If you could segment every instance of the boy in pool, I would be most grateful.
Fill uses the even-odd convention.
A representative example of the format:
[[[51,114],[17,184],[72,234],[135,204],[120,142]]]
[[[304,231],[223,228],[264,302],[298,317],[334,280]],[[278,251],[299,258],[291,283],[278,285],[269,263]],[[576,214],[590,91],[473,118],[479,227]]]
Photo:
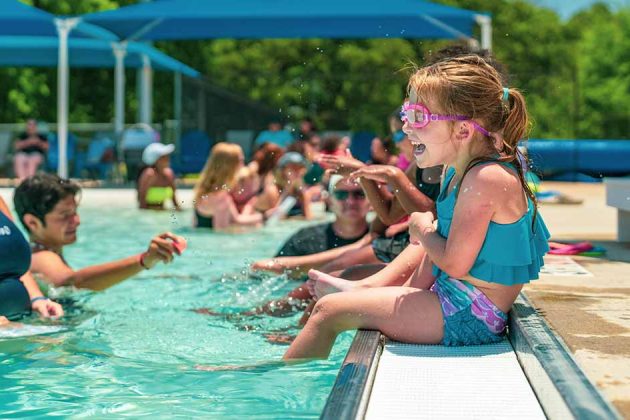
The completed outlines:
[[[80,187],[74,183],[51,174],[38,174],[27,179],[15,190],[14,205],[20,221],[28,231],[32,254],[31,271],[47,282],[55,286],[72,285],[76,287],[97,290],[102,290],[112,286],[132,276],[145,269],[152,269],[158,262],[171,263],[175,254],[180,255],[185,247],[185,239],[168,232],[155,236],[151,241],[146,251],[120,260],[99,264],[76,270],[72,269],[63,258],[63,247],[77,241],[77,231],[80,221],[77,211],[78,205],[77,195],[80,191]]]

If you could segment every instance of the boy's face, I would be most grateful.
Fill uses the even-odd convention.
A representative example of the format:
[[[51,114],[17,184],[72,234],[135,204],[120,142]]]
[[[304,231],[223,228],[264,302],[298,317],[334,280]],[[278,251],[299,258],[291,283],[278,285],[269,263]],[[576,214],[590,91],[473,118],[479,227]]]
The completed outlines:
[[[45,226],[40,222],[31,231],[40,241],[47,245],[56,246],[61,246],[74,243],[77,239],[77,229],[80,224],[80,219],[77,211],[78,205],[75,196],[68,196],[57,203],[51,212],[45,215]]]

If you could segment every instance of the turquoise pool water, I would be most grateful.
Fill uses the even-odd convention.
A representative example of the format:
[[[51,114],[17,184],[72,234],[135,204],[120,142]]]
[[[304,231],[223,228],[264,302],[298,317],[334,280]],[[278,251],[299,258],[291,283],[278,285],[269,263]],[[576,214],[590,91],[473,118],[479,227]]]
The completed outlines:
[[[287,346],[267,343],[264,333],[294,327],[300,315],[283,318],[257,317],[230,319],[197,314],[191,309],[207,307],[227,313],[250,309],[269,298],[281,296],[297,284],[282,278],[249,276],[247,267],[253,260],[272,256],[289,234],[308,223],[303,221],[288,221],[254,232],[232,235],[195,231],[190,228],[191,212],[143,212],[133,209],[91,206],[84,200],[80,213],[82,219],[78,243],[67,248],[66,258],[74,268],[110,260],[142,251],[153,234],[168,229],[185,237],[190,245],[186,253],[172,264],[148,271],[103,292],[54,290],[61,298],[75,301],[67,309],[70,315],[59,322],[67,330],[53,334],[0,340],[0,417],[78,417],[197,416],[208,418],[310,418],[319,416],[354,333],[346,333],[339,338],[330,360],[264,369],[215,372],[197,371],[195,365],[238,365],[280,359]],[[36,318],[30,318],[25,323],[40,324]]]

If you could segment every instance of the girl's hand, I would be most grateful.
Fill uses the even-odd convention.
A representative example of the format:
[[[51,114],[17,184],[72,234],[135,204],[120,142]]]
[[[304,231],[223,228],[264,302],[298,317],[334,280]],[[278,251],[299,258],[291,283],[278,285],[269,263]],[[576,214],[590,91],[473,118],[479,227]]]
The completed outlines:
[[[410,243],[416,245],[421,243],[422,237],[428,233],[435,231],[434,222],[435,218],[432,212],[415,212],[410,215],[409,223]]]
[[[388,183],[391,179],[395,177],[397,172],[399,169],[395,167],[388,165],[368,165],[370,166],[365,166],[352,173],[350,177],[352,181],[356,181],[360,178],[364,178],[370,180],[382,183]]]
[[[318,157],[317,161],[323,168],[328,170],[333,173],[339,174],[345,176],[349,175],[353,172],[366,166],[364,163],[352,156],[348,149],[345,156],[322,154]]]
[[[64,315],[63,309],[61,305],[55,302],[48,299],[43,299],[34,301],[31,307],[33,311],[38,313],[41,317],[48,318],[52,317],[56,318],[60,317]]]

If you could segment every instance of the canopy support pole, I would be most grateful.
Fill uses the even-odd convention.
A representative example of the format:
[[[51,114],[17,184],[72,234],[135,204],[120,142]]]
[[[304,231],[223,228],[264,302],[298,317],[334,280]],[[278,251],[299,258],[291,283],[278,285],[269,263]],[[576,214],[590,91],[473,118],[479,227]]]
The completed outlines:
[[[68,176],[67,145],[68,137],[68,103],[69,89],[68,82],[69,74],[68,51],[68,38],[71,31],[79,22],[79,18],[61,19],[56,18],[55,23],[57,30],[59,39],[58,60],[58,94],[57,103],[58,125],[57,129],[58,143],[58,163],[57,172],[60,177],[66,179]]]
[[[111,44],[115,58],[115,110],[114,125],[116,137],[120,141],[124,129],[125,111],[125,104],[124,97],[126,80],[125,79],[125,75],[124,60],[127,52],[125,42]]]
[[[484,15],[475,15],[476,22],[480,25],[481,29],[481,48],[485,50],[492,51],[492,20],[490,16]]]
[[[112,48],[115,59],[115,82],[114,86],[115,92],[115,104],[114,127],[116,143],[117,154],[119,162],[123,162],[122,143],[122,138],[124,129],[125,115],[125,85],[126,83],[124,61],[127,53],[127,43],[123,41],[118,43],[112,43]],[[118,165],[116,169],[120,169]]]
[[[174,74],[174,117],[176,126],[175,129],[175,141],[178,158],[178,163],[182,164],[181,163],[181,144],[182,122],[182,75],[178,70]]]
[[[142,55],[143,66],[140,72],[140,122],[151,125],[152,121],[152,71],[150,59],[147,55]]]

